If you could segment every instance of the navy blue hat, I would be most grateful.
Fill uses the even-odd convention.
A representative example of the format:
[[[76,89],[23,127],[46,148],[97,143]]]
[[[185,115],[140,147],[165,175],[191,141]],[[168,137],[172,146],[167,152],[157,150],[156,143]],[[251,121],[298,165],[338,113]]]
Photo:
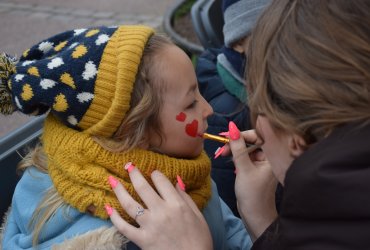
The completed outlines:
[[[272,0],[223,0],[222,7],[224,18],[224,25],[223,29],[224,37],[224,42],[226,47],[230,47],[236,42],[248,36],[255,24],[258,18],[263,11],[265,7],[267,7]]]
[[[0,114],[10,114],[15,111],[19,111],[25,114],[37,115],[49,112],[66,125],[89,134],[111,137],[120,125],[130,107],[131,95],[147,41],[155,33],[152,28],[139,25],[123,25],[112,27],[97,27],[85,29],[78,29],[66,31],[44,40],[25,51],[19,61],[17,61],[5,54],[0,54]]]

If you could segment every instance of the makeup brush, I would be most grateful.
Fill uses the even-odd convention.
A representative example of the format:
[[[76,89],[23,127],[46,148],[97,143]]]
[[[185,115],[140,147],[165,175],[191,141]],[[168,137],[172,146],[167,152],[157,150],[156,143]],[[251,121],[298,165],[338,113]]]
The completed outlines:
[[[203,133],[202,135],[198,135],[201,137],[205,139],[213,140],[218,142],[225,143],[223,144],[229,143],[230,139],[225,137],[214,135],[207,133]],[[261,147],[259,145],[249,144],[248,145],[247,152],[250,153]]]
[[[203,137],[201,138],[208,139],[220,142],[225,144],[229,142],[230,140],[231,139],[224,137],[210,134],[206,133],[203,133],[203,134],[199,136]]]

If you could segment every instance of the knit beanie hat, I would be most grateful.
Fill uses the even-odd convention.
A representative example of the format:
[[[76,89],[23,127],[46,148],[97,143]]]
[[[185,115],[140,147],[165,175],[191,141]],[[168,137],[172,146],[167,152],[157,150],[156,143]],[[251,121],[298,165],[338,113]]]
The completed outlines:
[[[224,17],[224,25],[223,29],[224,37],[224,42],[226,47],[230,47],[239,40],[248,36],[253,28],[259,16],[263,11],[266,6],[272,1],[270,0],[223,0],[222,8]]]
[[[49,111],[66,125],[77,130],[100,136],[111,137],[118,128],[130,106],[131,94],[146,43],[154,32],[151,28],[144,26],[121,26],[117,27],[99,27],[87,29],[79,29],[67,31],[45,40],[25,51],[18,62],[4,54],[0,56],[0,113],[11,113],[16,110],[26,114],[39,115]]]

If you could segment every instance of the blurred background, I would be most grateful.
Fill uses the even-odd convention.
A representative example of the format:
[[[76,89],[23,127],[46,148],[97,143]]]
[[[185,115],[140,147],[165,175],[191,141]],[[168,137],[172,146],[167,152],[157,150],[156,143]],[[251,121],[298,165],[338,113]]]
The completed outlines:
[[[0,0],[0,51],[17,56],[21,55],[24,50],[30,47],[34,44],[57,33],[70,29],[89,27],[91,26],[125,24],[145,24],[157,29],[161,30],[164,15],[168,9],[179,2],[179,0]],[[0,138],[33,118],[16,113],[10,116],[4,116],[0,114]]]

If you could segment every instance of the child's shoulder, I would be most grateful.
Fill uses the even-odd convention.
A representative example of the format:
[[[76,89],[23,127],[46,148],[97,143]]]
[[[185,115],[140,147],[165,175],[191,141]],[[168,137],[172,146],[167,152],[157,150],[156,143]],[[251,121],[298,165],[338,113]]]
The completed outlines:
[[[14,194],[14,196],[19,196],[24,197],[25,200],[29,200],[33,202],[35,201],[35,197],[38,197],[44,194],[45,190],[47,190],[52,184],[51,177],[47,174],[42,172],[35,168],[36,167],[31,166],[26,169],[23,174],[21,178],[17,184]],[[34,197],[31,199],[29,198]]]

